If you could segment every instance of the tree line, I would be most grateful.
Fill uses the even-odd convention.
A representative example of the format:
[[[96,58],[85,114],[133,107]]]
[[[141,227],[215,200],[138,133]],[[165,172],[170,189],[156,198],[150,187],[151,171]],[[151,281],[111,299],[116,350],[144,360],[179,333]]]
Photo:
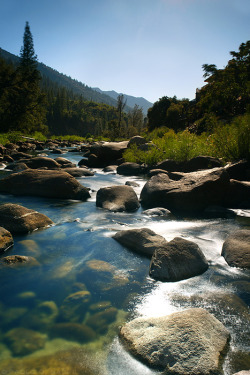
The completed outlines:
[[[91,135],[96,136],[105,136],[111,138],[132,136],[141,131],[144,125],[144,119],[142,108],[136,105],[127,113],[123,112],[126,104],[123,95],[119,95],[116,107],[109,105],[95,102],[91,100],[86,100],[82,95],[73,93],[72,91],[47,78],[42,77],[38,69],[38,61],[34,49],[33,39],[28,22],[26,23],[23,39],[23,44],[20,54],[20,63],[16,66],[0,57],[0,116],[1,132],[19,131],[28,133],[41,132],[44,134],[63,135],[68,135],[73,134],[81,136]]]

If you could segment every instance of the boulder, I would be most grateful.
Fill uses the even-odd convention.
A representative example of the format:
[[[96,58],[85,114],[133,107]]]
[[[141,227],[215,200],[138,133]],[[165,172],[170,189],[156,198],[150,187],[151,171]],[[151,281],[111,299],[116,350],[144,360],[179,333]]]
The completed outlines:
[[[108,173],[116,173],[117,165],[110,165],[106,167],[103,169],[103,172]]]
[[[250,182],[246,181],[240,181],[232,179],[231,178],[229,186],[226,192],[225,191],[224,204],[226,207],[237,208],[250,208]]]
[[[45,197],[49,198],[68,199],[85,200],[90,197],[89,189],[81,185],[75,178],[64,171],[50,170],[35,170],[29,169],[22,172],[10,175],[0,180],[0,192],[3,193],[17,195],[25,195]]]
[[[191,172],[206,169],[210,169],[223,166],[223,163],[218,159],[213,157],[207,156],[198,156],[191,159],[184,164],[183,169],[186,172]]]
[[[175,160],[170,159],[166,159],[156,164],[155,169],[162,169],[171,172],[179,172],[183,171],[183,163],[175,161]]]
[[[38,261],[33,257],[24,256],[20,255],[12,255],[4,257],[0,260],[1,266],[17,266],[21,265],[22,266],[38,266],[40,265]]]
[[[18,151],[20,152],[13,152],[11,153],[11,157],[16,161],[22,159],[28,159],[32,158],[32,156],[26,153],[22,152]]]
[[[118,232],[112,237],[122,245],[133,251],[146,255],[151,256],[157,248],[161,248],[165,246],[167,242],[164,237],[157,234],[149,228],[142,228],[138,229],[123,230]]]
[[[89,160],[90,164],[86,164],[95,167],[103,167],[107,166],[111,164],[115,164],[118,159],[122,158],[123,152],[127,149],[128,141],[124,141],[122,142],[111,142],[95,143],[89,147],[90,154],[94,154],[96,157],[94,161],[94,159],[89,157]]]
[[[250,169],[250,162],[245,160],[241,160],[241,161],[234,163],[230,163],[225,166],[225,168],[227,172],[229,175],[230,179],[245,181],[249,180],[248,176],[249,176],[248,172]]]
[[[137,135],[137,136],[132,137],[128,143],[127,147],[129,148],[133,145],[134,145],[138,146],[143,145],[147,143],[146,139],[142,137]]]
[[[84,343],[95,340],[97,336],[93,329],[84,324],[74,323],[70,322],[66,322],[64,323],[56,323],[52,328],[50,331],[50,335],[53,337],[60,337],[70,341],[76,341],[82,343]]]
[[[0,253],[7,251],[8,249],[14,245],[13,237],[9,231],[2,227],[0,227]]]
[[[97,191],[96,200],[96,206],[115,212],[129,211],[133,211],[137,210],[140,206],[138,198],[135,192],[132,187],[125,185],[114,186],[106,187],[102,188]]]
[[[4,338],[11,350],[15,356],[21,356],[29,354],[44,347],[46,339],[45,335],[39,332],[24,328],[20,327],[19,328],[15,328],[9,331],[5,334]]]
[[[20,205],[9,203],[0,205],[0,226],[2,226],[13,234],[22,234],[30,232],[35,230],[39,228],[43,228],[53,224],[52,220],[51,220],[45,215],[36,211],[27,208]]]
[[[32,169],[45,168],[52,170],[53,169],[58,169],[62,166],[59,163],[52,159],[48,157],[33,157],[35,158],[25,159],[21,159],[20,158],[21,162],[25,163],[28,167]]]
[[[78,168],[74,167],[76,168],[65,168],[62,170],[68,173],[72,176],[77,178],[78,177],[83,177],[94,176],[94,172],[91,171],[87,168]]]
[[[141,203],[143,207],[148,208],[158,207],[160,206],[168,209],[174,213],[179,213],[192,214],[201,213],[206,207],[214,205],[220,205],[224,198],[225,192],[229,185],[229,177],[223,168],[216,168],[208,170],[186,173],[179,181],[171,180],[166,174],[158,174],[150,178],[148,182],[144,186],[141,192]]]
[[[250,269],[250,230],[237,230],[237,231],[229,235],[223,244],[222,251],[222,255],[230,266]]]
[[[120,331],[119,336],[129,352],[152,368],[163,370],[165,374],[174,375],[208,375],[221,373],[221,361],[226,350],[230,335],[226,328],[214,316],[203,309],[199,308],[193,308],[161,317],[137,318],[125,324]]]
[[[141,165],[136,163],[128,162],[124,162],[126,163],[123,163],[117,167],[117,174],[129,176],[136,176],[143,173],[143,169]]]
[[[250,375],[250,370],[245,370],[232,374],[235,375]]]
[[[157,280],[166,281],[177,281],[193,277],[201,274],[205,272],[208,268],[208,264],[206,259],[199,247],[196,243],[181,238],[175,237],[172,241],[168,242],[165,246],[161,248],[157,248],[154,253],[151,260],[149,273],[151,277]]]
[[[58,157],[54,159],[56,160],[55,161],[60,164],[62,168],[75,168],[76,166],[77,165],[71,162],[67,159],[63,157]]]
[[[225,207],[217,206],[208,206],[204,211],[204,216],[207,218],[223,218],[230,219],[236,218],[237,214],[232,210]]]
[[[167,209],[161,207],[158,207],[146,210],[145,210],[141,213],[148,216],[155,216],[159,217],[172,219],[174,217],[172,213]]]

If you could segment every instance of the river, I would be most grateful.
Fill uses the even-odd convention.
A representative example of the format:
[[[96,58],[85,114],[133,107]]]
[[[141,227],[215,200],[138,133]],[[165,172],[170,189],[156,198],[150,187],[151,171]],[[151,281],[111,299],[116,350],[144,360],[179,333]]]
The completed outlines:
[[[86,202],[0,195],[0,203],[17,203],[47,215],[54,222],[53,226],[24,235],[14,237],[14,247],[1,256],[16,254],[34,257],[37,263],[32,266],[7,267],[1,268],[0,283],[0,374],[87,374],[126,375],[151,375],[156,373],[136,360],[124,350],[118,339],[118,328],[128,320],[140,316],[161,316],[190,307],[202,307],[213,313],[228,329],[231,334],[230,349],[223,364],[223,374],[229,375],[249,367],[249,272],[241,269],[229,267],[221,255],[222,244],[226,237],[236,229],[249,228],[250,210],[241,211],[242,219],[165,220],[159,217],[151,217],[144,214],[141,208],[134,213],[112,213],[96,207],[95,200],[96,192],[100,187],[123,184],[127,181],[137,182],[139,186],[134,189],[138,195],[146,181],[145,177],[128,177],[103,172],[99,169],[94,169],[96,175],[77,179],[85,186],[91,188],[91,198]],[[196,242],[203,252],[209,263],[209,269],[202,275],[178,282],[156,282],[148,276],[150,259],[129,251],[113,239],[112,235],[120,230],[147,227],[169,240],[177,236]],[[18,346],[29,343],[28,330],[40,334],[36,349],[21,350]],[[47,364],[50,369],[51,358],[56,362],[58,358],[67,358],[62,372],[40,370]],[[77,164],[82,158],[81,153],[69,152],[62,156]],[[80,325],[85,326],[85,332],[81,333]],[[18,336],[21,331],[21,338],[18,344]],[[58,155],[48,154],[55,159]],[[71,370],[66,373],[67,365]]]

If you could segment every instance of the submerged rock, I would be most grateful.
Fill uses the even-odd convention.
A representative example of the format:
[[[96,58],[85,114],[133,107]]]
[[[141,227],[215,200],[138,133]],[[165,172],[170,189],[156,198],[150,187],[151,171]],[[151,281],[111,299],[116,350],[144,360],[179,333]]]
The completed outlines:
[[[133,211],[137,210],[140,206],[138,198],[135,192],[132,187],[125,185],[114,186],[106,187],[102,188],[97,191],[96,200],[96,206],[115,212],[129,211]]]
[[[250,269],[250,230],[239,230],[228,236],[228,237],[224,243],[223,242],[222,254],[229,265],[234,267],[238,267]]]
[[[64,323],[58,323],[53,326],[50,331],[50,335],[53,337],[60,337],[64,338],[68,340],[77,341],[81,343],[85,343],[96,339],[96,334],[93,329],[89,327],[85,324],[74,323],[70,322]]]
[[[29,354],[44,347],[46,338],[46,335],[42,334],[39,332],[24,328],[15,328],[9,331],[5,334],[4,338],[11,350],[15,356],[21,356]]]
[[[40,265],[38,261],[35,258],[26,256],[18,255],[11,255],[9,256],[8,256],[1,258],[1,262],[3,265],[10,266],[16,266],[23,265],[34,266],[38,266]]]
[[[193,277],[201,274],[205,272],[208,268],[208,264],[206,259],[199,247],[196,243],[180,238],[176,237],[171,241],[167,243],[164,247],[156,249],[152,257],[150,265],[150,269],[149,273],[151,277],[158,280],[167,281],[177,281]]]
[[[14,241],[12,236],[10,232],[4,228],[2,227],[0,227],[0,253],[4,252],[10,248],[14,245]]]
[[[39,228],[44,228],[48,226],[53,224],[52,220],[45,215],[31,209],[29,209],[20,205],[9,203],[0,205],[0,225],[5,227],[9,231],[13,234],[21,234],[30,232],[35,230]]]
[[[157,234],[153,231],[148,228],[142,228],[138,229],[124,230],[116,233],[113,238],[121,244],[133,251],[143,254],[151,256],[157,248],[164,247],[167,243],[164,237]]]
[[[71,322],[75,322],[82,321],[86,313],[88,305],[89,305],[91,299],[91,295],[89,291],[85,290],[83,290],[69,295],[69,296],[65,298],[60,309],[60,315],[62,319],[66,320],[70,320]]]
[[[226,348],[230,335],[226,328],[212,315],[203,309],[195,308],[172,314],[164,317],[136,318],[123,326],[120,331],[120,337],[127,348],[130,352],[151,367],[161,370],[170,375],[191,375],[195,374],[204,375],[216,374],[220,372],[221,366],[221,360]]]
[[[113,307],[110,307],[102,311],[96,313],[91,316],[90,317],[86,322],[87,325],[94,329],[96,333],[102,334],[106,333],[110,324],[116,320],[116,317],[118,312],[117,308]]]
[[[68,199],[85,200],[90,198],[89,189],[80,184],[75,178],[62,170],[36,170],[28,169],[28,170],[10,175],[0,180],[0,192],[6,194],[35,196],[62,199]]]

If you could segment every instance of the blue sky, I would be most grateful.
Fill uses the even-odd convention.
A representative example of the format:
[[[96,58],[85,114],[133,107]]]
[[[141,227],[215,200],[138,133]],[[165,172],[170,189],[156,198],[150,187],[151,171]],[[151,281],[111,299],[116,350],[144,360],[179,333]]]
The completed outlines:
[[[196,88],[204,86],[202,64],[215,64],[222,69],[230,58],[229,51],[237,51],[240,44],[250,39],[250,0],[244,0],[0,0],[0,47],[19,56],[23,40],[25,21],[29,22],[33,37],[35,50],[39,61],[92,87],[98,87],[103,90],[112,90],[135,96],[144,97],[153,103],[163,96],[194,99]]]

